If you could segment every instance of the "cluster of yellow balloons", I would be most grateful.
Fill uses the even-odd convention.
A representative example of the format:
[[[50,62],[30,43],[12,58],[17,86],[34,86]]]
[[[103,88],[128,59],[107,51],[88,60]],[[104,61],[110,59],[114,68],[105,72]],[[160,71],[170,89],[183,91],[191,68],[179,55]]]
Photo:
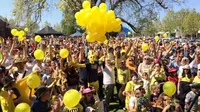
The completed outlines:
[[[61,58],[67,58],[69,54],[69,51],[66,49],[61,49],[59,53]]]
[[[163,91],[166,95],[171,96],[175,94],[176,92],[176,86],[173,82],[169,81],[167,82],[165,82],[163,86]]]
[[[81,92],[80,94],[77,90],[73,89],[71,89],[67,91],[64,95],[63,101],[64,103],[67,108],[72,108],[79,104],[79,102],[82,96],[81,97]]]
[[[27,85],[31,88],[33,89],[38,87],[40,85],[41,81],[40,77],[36,74],[33,74],[29,75],[26,81],[27,81]]]
[[[39,43],[42,39],[40,35],[36,35],[35,37],[35,41]]]
[[[44,52],[40,49],[36,49],[38,50],[35,50],[34,55],[35,59],[38,60],[43,60],[44,56]]]
[[[155,36],[155,38],[154,38],[157,43],[160,39],[160,37],[159,36]]]
[[[14,112],[31,112],[30,106],[26,103],[21,103],[19,104],[15,107],[15,108]]]
[[[25,30],[18,31],[17,29],[13,29],[11,30],[11,34],[16,37],[18,37],[18,41],[20,42],[24,40],[25,39],[24,35],[25,37],[26,32],[28,32],[28,28],[23,29]]]
[[[145,52],[149,49],[149,47],[147,43],[143,43],[142,46],[142,51]]]
[[[87,34],[88,34],[86,38],[88,42],[92,42],[99,41],[103,43],[106,39],[105,35],[107,31],[108,32],[119,32],[121,29],[121,19],[118,18],[117,19],[113,10],[108,10],[107,12],[107,5],[104,3],[102,3],[98,6],[100,7],[95,6],[91,8],[91,3],[88,1],[84,1],[82,5],[83,9],[76,13],[75,16],[77,24],[81,26],[82,27],[86,28],[86,30]]]

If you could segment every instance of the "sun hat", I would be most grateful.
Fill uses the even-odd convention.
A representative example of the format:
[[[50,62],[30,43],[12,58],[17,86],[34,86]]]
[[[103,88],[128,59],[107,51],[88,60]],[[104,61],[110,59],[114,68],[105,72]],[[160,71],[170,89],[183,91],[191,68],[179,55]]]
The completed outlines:
[[[91,93],[93,91],[89,88],[85,88],[87,89],[84,89],[82,93],[85,94]]]
[[[49,90],[47,87],[40,87],[36,90],[35,94],[37,98],[41,98],[44,94],[46,92]]]
[[[143,87],[141,85],[137,85],[134,87],[134,91],[135,91],[141,87]]]
[[[185,65],[184,67],[183,65],[183,69],[190,69],[190,66],[189,65]]]
[[[6,87],[15,81],[13,77],[12,79],[12,77],[8,75],[9,76],[5,76],[5,78],[3,78],[2,82],[3,80],[3,86]]]
[[[175,72],[177,72],[177,69],[173,68],[170,68],[169,71],[170,73]]]

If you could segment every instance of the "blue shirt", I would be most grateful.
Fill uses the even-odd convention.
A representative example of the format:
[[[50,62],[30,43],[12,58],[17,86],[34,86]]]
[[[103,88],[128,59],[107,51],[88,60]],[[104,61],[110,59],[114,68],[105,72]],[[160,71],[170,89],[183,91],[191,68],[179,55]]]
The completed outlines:
[[[40,100],[36,99],[33,103],[31,107],[31,112],[49,112],[49,102],[48,101],[44,102],[43,102]]]

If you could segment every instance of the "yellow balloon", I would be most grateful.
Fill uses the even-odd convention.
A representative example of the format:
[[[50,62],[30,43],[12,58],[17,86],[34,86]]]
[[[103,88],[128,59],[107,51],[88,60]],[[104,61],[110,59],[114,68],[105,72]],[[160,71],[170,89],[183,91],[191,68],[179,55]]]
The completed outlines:
[[[17,31],[15,35],[17,38],[17,36],[21,36],[20,33],[20,31]]]
[[[107,9],[107,5],[105,3],[101,3],[99,6],[100,10],[106,11]]]
[[[38,87],[39,85],[40,87],[41,81],[40,77],[36,74],[32,74],[28,76],[27,81],[27,85],[31,88],[33,89]]]
[[[19,35],[18,40],[20,42],[24,40],[24,37],[20,36]]]
[[[17,105],[14,111],[15,112],[30,112],[31,111],[30,106],[26,103],[21,103]]]
[[[115,18],[115,14],[113,10],[110,10],[106,13],[108,14],[108,18],[114,19]]]
[[[163,36],[165,38],[169,37],[168,36],[167,33],[164,33]]]
[[[147,43],[143,43],[142,45],[142,49],[144,52],[148,50],[149,48],[148,44]]]
[[[35,37],[35,41],[39,43],[41,40],[41,36],[40,35],[36,35]]]
[[[118,25],[113,29],[113,32],[120,32],[121,31],[121,27],[122,26]]]
[[[86,23],[85,19],[86,11],[83,9],[79,11],[81,12],[78,14],[78,17],[77,21],[78,25],[83,26],[81,27],[85,27],[85,21]]]
[[[120,18],[116,18],[116,22],[119,26],[122,22]]]
[[[90,42],[95,42],[95,38],[90,36],[91,35],[87,35],[86,38],[87,41]]]
[[[17,36],[18,30],[17,29],[13,29],[12,28],[11,33],[13,36]]]
[[[75,19],[78,20],[80,19],[80,12],[76,12],[75,15]]]
[[[128,35],[131,35],[131,32],[128,32]]]
[[[154,38],[156,42],[158,42],[160,38],[158,37],[160,36],[155,36],[155,38]]]
[[[165,82],[163,86],[163,91],[166,95],[171,96],[175,94],[176,92],[176,86],[173,82],[169,81],[167,82]]]
[[[44,52],[40,49],[38,49],[34,52],[34,56],[36,60],[43,60],[44,56]]]
[[[82,7],[85,9],[90,8],[91,7],[91,3],[89,1],[85,1],[82,3]]]
[[[23,37],[25,34],[25,32],[21,30],[21,32],[20,30],[18,35],[19,36]]]
[[[72,108],[79,104],[81,98],[81,94],[76,90],[75,89],[71,89],[67,91],[64,95],[63,101],[66,107],[71,108]]]
[[[60,53],[60,57],[63,58],[67,58],[69,54],[69,51],[66,49],[61,49],[59,55]]]
[[[25,28],[24,31],[27,32],[30,30],[27,28]]]
[[[106,36],[105,35],[101,36],[99,34],[99,36],[95,38],[95,40],[101,42],[102,43],[106,40]]]

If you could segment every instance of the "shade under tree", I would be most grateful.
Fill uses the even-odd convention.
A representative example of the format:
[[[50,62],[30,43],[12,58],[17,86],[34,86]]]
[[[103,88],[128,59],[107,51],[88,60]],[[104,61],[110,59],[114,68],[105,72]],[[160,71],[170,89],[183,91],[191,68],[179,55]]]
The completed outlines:
[[[6,19],[0,16],[0,37],[1,37],[5,38],[12,37],[11,32],[10,24],[8,23]]]
[[[46,36],[54,35],[57,36],[63,36],[64,34],[55,30],[51,27],[49,26],[47,26],[45,27],[39,31],[35,33],[35,35]]]

